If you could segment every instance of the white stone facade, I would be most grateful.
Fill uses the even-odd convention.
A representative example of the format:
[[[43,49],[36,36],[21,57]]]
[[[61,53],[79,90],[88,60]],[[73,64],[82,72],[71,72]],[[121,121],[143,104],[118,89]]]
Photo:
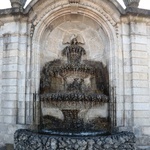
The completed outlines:
[[[82,0],[74,2],[67,0],[44,0],[46,1],[33,0],[27,7],[26,9],[16,8],[5,10],[0,10],[0,145],[8,143],[13,143],[13,135],[16,129],[23,128],[27,128],[34,124],[38,124],[38,97],[32,95],[39,92],[40,71],[45,63],[51,60],[61,57],[60,53],[64,46],[63,43],[64,37],[68,34],[77,34],[82,35],[85,43],[83,47],[87,50],[87,55],[85,56],[92,60],[102,61],[108,68],[110,85],[110,90],[112,109],[111,117],[112,121],[112,126],[116,127],[120,130],[126,130],[133,131],[137,138],[137,145],[146,146],[150,145],[150,49],[150,16],[149,18],[150,11],[146,10],[141,11],[139,8],[131,8],[124,10],[117,1],[97,0]]]

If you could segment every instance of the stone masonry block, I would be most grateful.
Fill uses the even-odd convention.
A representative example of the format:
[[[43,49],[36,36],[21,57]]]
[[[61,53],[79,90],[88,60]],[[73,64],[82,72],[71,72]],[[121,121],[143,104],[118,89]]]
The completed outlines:
[[[130,103],[132,100],[132,96],[130,95],[124,95],[124,98],[126,103]]]
[[[4,123],[11,124],[16,124],[16,116],[5,116],[4,119]]]
[[[150,110],[150,103],[134,103],[134,110],[142,110],[140,111],[144,110],[142,111],[146,110],[144,111],[148,110],[146,111]]]
[[[18,65],[19,64],[20,65],[24,65],[26,67],[25,63],[26,65],[26,58],[24,57],[19,57]]]
[[[19,116],[17,121],[18,121],[19,124],[24,124],[26,121],[25,117],[21,116]]]
[[[132,43],[137,44],[135,43],[142,44],[147,44],[147,36],[143,35],[138,35],[134,36],[136,35],[131,35],[132,39]]]
[[[137,118],[150,118],[150,114],[148,109],[147,111],[141,110],[135,110],[134,113],[134,117]]]
[[[125,22],[122,26],[122,31],[123,35],[127,35],[128,37],[129,33],[129,24],[125,24]]]
[[[147,49],[147,45],[145,44],[132,43],[131,48],[132,46],[132,50],[139,51],[143,51],[144,52],[145,51],[146,53]]]
[[[142,80],[148,80],[148,73],[145,73],[141,72],[137,73],[133,72],[132,75],[132,79],[134,80],[135,79],[139,80],[137,79]]]
[[[18,57],[18,50],[10,50],[8,51],[3,51],[3,57]]]
[[[13,101],[17,100],[17,94],[15,94],[11,93],[11,94],[8,93],[4,94],[3,92],[2,96],[2,100],[3,100],[7,101],[5,100]]]
[[[131,72],[131,66],[124,66],[124,72],[129,73]]]
[[[17,109],[9,108],[2,108],[3,114],[5,116],[15,116],[17,111]]]
[[[19,77],[19,72],[15,71],[3,71],[2,74],[2,78],[5,79],[15,79]]]
[[[13,44],[14,43],[18,43],[19,41],[19,44],[25,44],[27,40],[27,38],[25,34],[18,34],[14,34],[16,35],[11,35],[11,43]],[[26,33],[28,31],[24,32]]]
[[[134,118],[134,124],[137,126],[149,126],[150,124],[150,119],[146,118]]]
[[[140,95],[134,95],[133,98],[134,103],[137,102],[137,103],[140,102],[138,103],[144,102],[142,103],[146,102],[145,103],[149,102],[149,95],[142,95],[144,96]]]
[[[1,124],[0,125],[0,135],[4,134],[6,134],[8,130],[8,129],[7,125]],[[5,135],[3,135],[3,136],[4,136]]]
[[[27,104],[26,105],[24,101],[19,101],[18,104],[18,108],[21,109],[25,109],[25,107],[28,107],[26,106]]]
[[[149,85],[148,81],[144,80],[146,81],[142,80],[144,81],[138,80],[133,80],[132,83],[132,87],[134,88],[138,87],[136,88],[148,88],[149,86]]]
[[[4,100],[3,102],[2,100],[2,108],[7,108],[5,109],[9,108],[10,110],[10,108],[15,109],[16,107],[16,103],[18,102],[14,101],[8,101]]]
[[[4,26],[5,28],[5,32],[8,33],[12,34],[16,32],[18,33],[19,29],[19,22],[14,22],[16,21],[12,22],[8,22],[4,24],[6,25]],[[12,31],[12,29],[13,29],[13,30]]]
[[[9,141],[6,143],[12,143],[14,142],[13,134],[6,134],[4,137],[5,141]],[[7,146],[8,148],[9,147],[9,149],[10,150],[13,150],[11,149],[10,148],[10,146],[9,146],[8,146],[9,144]]]
[[[132,25],[131,31],[134,33],[136,33],[138,35],[142,34],[140,35],[146,35],[147,31],[147,24],[146,23],[141,21],[142,22],[137,22],[133,24]]]
[[[124,66],[130,66],[131,62],[130,63],[130,58],[124,58]]]
[[[147,59],[136,58],[132,58],[132,65],[134,65],[147,66],[148,65],[147,60]]]
[[[18,43],[9,43],[6,50],[8,51],[11,50],[18,50],[18,46],[19,48]]]
[[[5,93],[9,93],[7,94],[12,93],[14,94],[17,93],[17,86],[2,86],[2,92]]]
[[[125,51],[124,54],[124,58],[128,58],[129,60],[130,56],[130,53]]]
[[[138,73],[148,73],[148,66],[135,66],[135,64],[132,68],[132,72],[135,73],[133,72]]]
[[[125,81],[124,86],[125,84],[125,88],[131,88],[131,81]]]
[[[131,95],[132,89],[130,88],[125,88],[124,90],[124,94],[127,95]]]
[[[140,58],[147,59],[148,57],[148,56],[147,52],[138,51],[132,50],[131,53],[132,57],[135,58]]]
[[[125,35],[124,34],[122,39],[124,44],[129,45],[130,44],[130,40],[129,36]]]
[[[25,116],[26,109],[22,108],[18,108],[18,112],[19,116]]]
[[[125,103],[125,110],[129,110],[127,111],[132,110],[132,104],[130,103]]]
[[[9,65],[3,65],[3,69],[1,70],[6,71],[18,71],[18,65],[16,64],[13,64]]]
[[[142,96],[147,95],[149,94],[149,88],[133,88],[133,95],[144,95]]]
[[[4,65],[13,64],[17,64],[18,62],[18,57],[11,57],[7,58],[3,58],[3,63]]]
[[[4,116],[1,116],[0,114],[0,123],[3,123],[3,120]]]
[[[17,79],[3,79],[2,81],[2,85],[12,86],[13,84],[13,86],[17,85]]]
[[[22,51],[26,51],[27,47],[26,42],[24,45],[23,43],[18,46],[20,46],[19,50]]]
[[[24,72],[26,68],[26,65],[22,64],[24,65],[18,65],[18,69],[20,72]]]
[[[148,127],[142,127],[142,131],[144,135],[149,135],[150,137],[150,126]]]

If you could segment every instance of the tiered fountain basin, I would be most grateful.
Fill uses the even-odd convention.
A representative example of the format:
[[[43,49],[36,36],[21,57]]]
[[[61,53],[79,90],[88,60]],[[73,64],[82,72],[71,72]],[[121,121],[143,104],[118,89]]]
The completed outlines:
[[[49,94],[43,94],[40,96],[42,100],[42,114],[46,114],[46,109],[48,112],[49,108],[70,109],[73,109],[71,110],[77,109],[79,110],[84,109],[88,109],[98,107],[100,108],[98,109],[105,110],[107,114],[108,110],[108,97],[102,94],[94,94],[72,93],[65,93],[67,94],[60,93],[51,93]]]
[[[109,100],[109,79],[107,66],[103,66],[102,62],[97,62],[90,60],[83,60],[82,56],[87,54],[83,47],[79,46],[79,43],[75,37],[70,43],[70,45],[65,47],[62,52],[62,57],[63,58],[48,62],[43,68],[41,72],[40,91],[39,95],[40,101],[41,111],[40,119],[39,130],[36,132],[29,130],[20,130],[16,131],[15,136],[15,150],[106,150],[104,149],[113,150],[134,150],[135,137],[133,133],[128,132],[114,133],[110,132],[112,128],[110,114],[111,110]]]

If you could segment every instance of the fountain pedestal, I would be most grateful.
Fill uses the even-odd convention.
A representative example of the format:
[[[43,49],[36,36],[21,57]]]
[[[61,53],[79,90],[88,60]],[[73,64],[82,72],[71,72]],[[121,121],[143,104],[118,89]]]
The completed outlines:
[[[125,149],[130,150],[134,150],[135,141],[135,137],[133,133],[128,132],[124,132],[116,133],[111,135],[95,136],[75,136],[57,135],[53,135],[39,134],[39,133],[28,130],[17,130],[15,134],[15,150],[62,150],[62,149],[65,150],[121,150]]]

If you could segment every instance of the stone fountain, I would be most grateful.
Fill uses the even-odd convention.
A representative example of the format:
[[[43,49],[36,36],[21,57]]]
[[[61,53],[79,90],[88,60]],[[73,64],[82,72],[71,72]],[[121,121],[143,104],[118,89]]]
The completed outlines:
[[[107,67],[104,67],[103,63],[89,60],[85,59],[86,51],[80,44],[75,36],[71,41],[69,45],[65,47],[62,51],[62,58],[55,60],[46,63],[41,72],[40,91],[39,98],[40,96],[40,103],[41,109],[39,130],[36,132],[29,130],[20,130],[16,131],[15,136],[15,150],[33,150],[37,149],[42,150],[49,150],[47,149],[56,150],[95,150],[114,149],[121,150],[125,149],[132,150],[134,149],[135,138],[133,134],[129,132],[123,132],[113,133],[111,126],[110,110],[109,99],[109,79]]]

